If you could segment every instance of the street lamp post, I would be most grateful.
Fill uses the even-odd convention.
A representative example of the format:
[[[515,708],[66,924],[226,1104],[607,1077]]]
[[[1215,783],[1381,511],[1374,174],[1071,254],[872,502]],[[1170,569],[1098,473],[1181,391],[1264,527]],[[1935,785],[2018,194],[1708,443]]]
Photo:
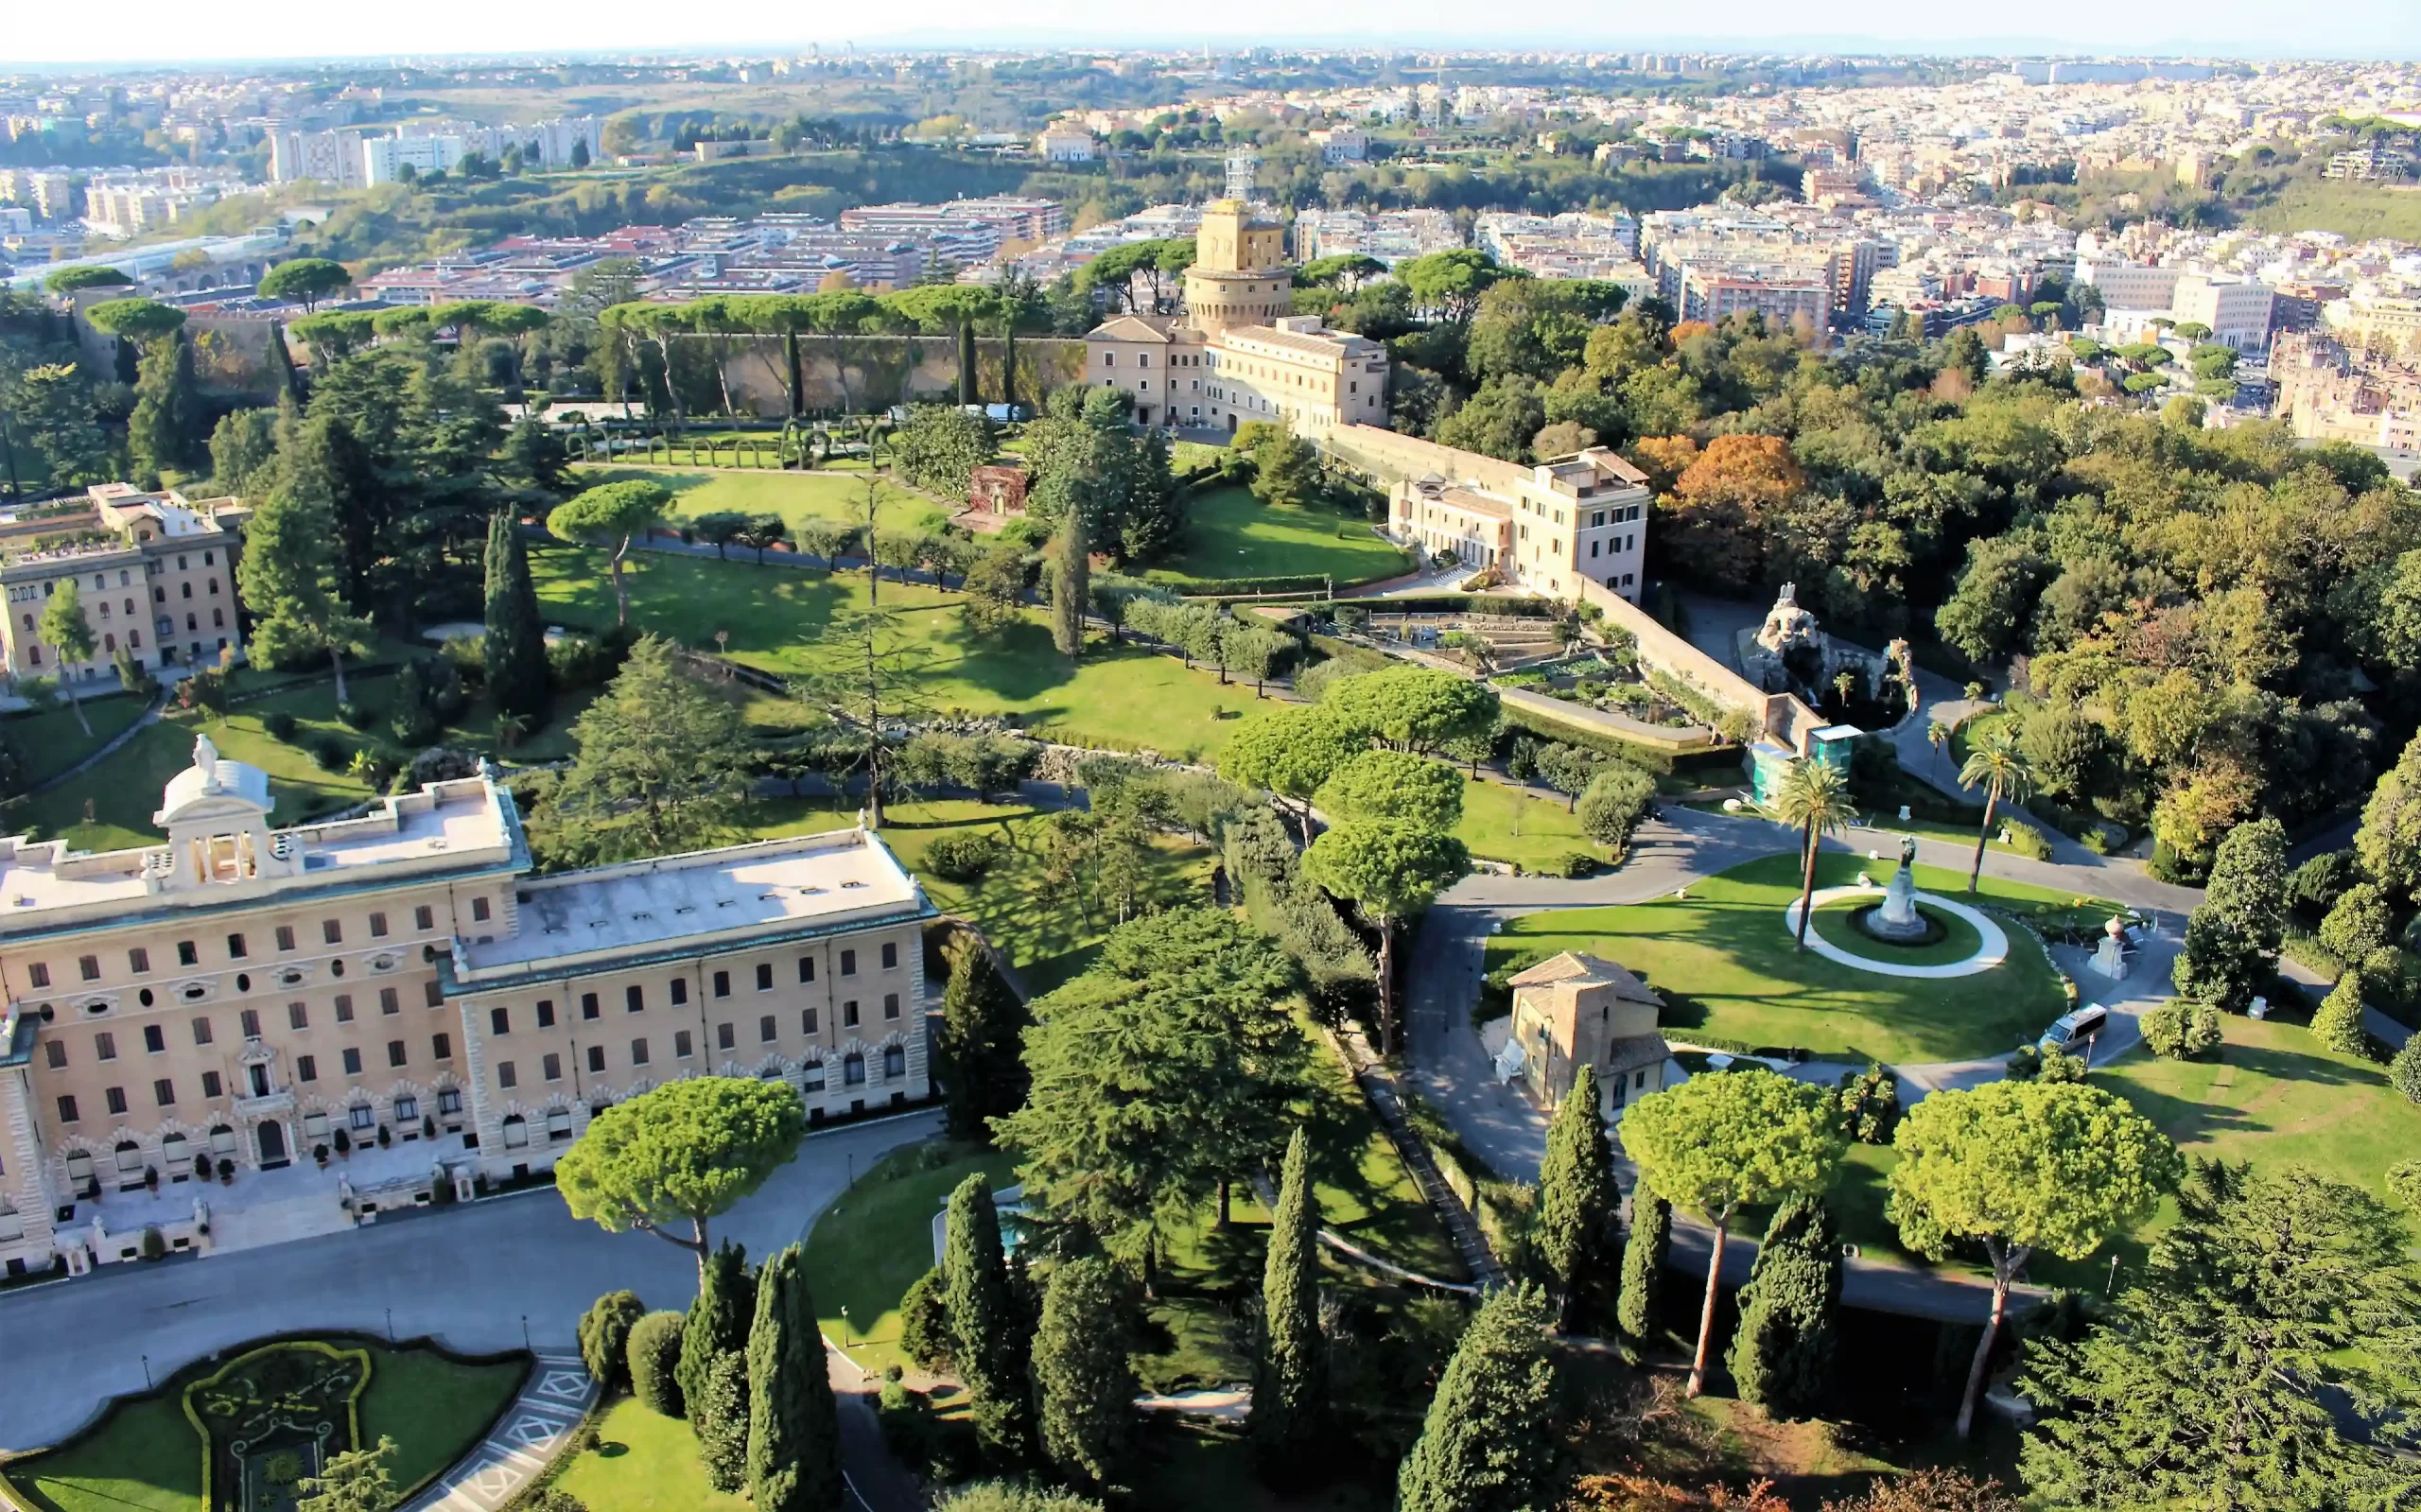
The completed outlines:
[[[844,1304],[839,1311],[844,1326],[844,1347],[845,1353],[850,1347],[849,1314],[847,1307]]]

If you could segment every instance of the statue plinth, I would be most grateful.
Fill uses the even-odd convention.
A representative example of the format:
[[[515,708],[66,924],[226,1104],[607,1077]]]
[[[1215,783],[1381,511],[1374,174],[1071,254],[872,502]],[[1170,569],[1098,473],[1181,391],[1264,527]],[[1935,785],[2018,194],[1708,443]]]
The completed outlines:
[[[1913,840],[1904,841],[1901,864],[1890,882],[1882,904],[1860,918],[1861,927],[1872,936],[1890,943],[1910,943],[1924,940],[1930,928],[1916,907],[1913,870],[1915,846]]]

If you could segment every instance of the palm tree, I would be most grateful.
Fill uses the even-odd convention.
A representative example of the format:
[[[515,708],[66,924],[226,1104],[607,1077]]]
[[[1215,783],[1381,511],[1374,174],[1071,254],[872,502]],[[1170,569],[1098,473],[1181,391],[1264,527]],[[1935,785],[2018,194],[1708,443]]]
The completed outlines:
[[[1952,728],[1942,721],[1937,719],[1929,721],[1926,732],[1929,744],[1936,750],[1938,760],[1953,733]]]
[[[1807,756],[1793,760],[1767,807],[1771,817],[1803,832],[1803,888],[1797,930],[1797,948],[1804,950],[1820,841],[1824,832],[1845,829],[1855,816],[1845,771]]]
[[[1980,870],[1997,803],[2004,798],[2017,803],[2031,795],[2035,787],[2035,773],[2018,747],[2013,730],[2005,726],[1991,733],[1973,747],[1959,774],[1961,787],[1985,786],[1987,796],[1967,890],[1972,894],[1977,890]]]
[[[1841,709],[1847,715],[1853,691],[1856,685],[1856,679],[1855,673],[1845,670],[1835,676],[1834,685]]]

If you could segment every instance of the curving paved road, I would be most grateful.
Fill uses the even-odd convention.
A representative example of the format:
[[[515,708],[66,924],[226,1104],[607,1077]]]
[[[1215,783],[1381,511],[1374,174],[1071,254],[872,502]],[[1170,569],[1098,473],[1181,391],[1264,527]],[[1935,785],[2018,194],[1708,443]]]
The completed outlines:
[[[1542,911],[1646,902],[1753,859],[1796,851],[1796,834],[1768,821],[1677,808],[1641,826],[1629,860],[1616,872],[1579,880],[1475,874],[1441,896],[1421,924],[1409,970],[1406,1075],[1481,1157],[1508,1178],[1534,1179],[1543,1153],[1546,1120],[1526,1097],[1499,1083],[1470,1017],[1481,984],[1485,942],[1504,920]],[[2086,999],[2111,1008],[2111,1024],[2095,1048],[2097,1061],[2126,1052],[2140,1041],[2139,1014],[2166,999],[2184,913],[2200,901],[2200,891],[2159,882],[2130,862],[2089,857],[2096,866],[2066,865],[1988,852],[1983,870],[1997,878],[2114,899],[2146,911],[2154,931],[2127,981],[2114,983],[2086,968],[2087,951],[2055,947],[2053,960],[2078,981]],[[1860,1260],[1851,1264],[1844,1295],[1860,1307],[1966,1321],[1981,1317],[1990,1294],[1977,1285],[1890,1262]],[[1896,1067],[1906,1100],[1999,1079],[2006,1055],[1966,1061]],[[1888,830],[1860,828],[1824,842],[1826,848],[1848,854],[1896,853],[1899,836]],[[1684,1221],[1676,1224],[1674,1253],[1684,1267],[1704,1270],[1712,1231]],[[1921,840],[1920,863],[1964,870],[1972,848]],[[1745,1280],[1756,1245],[1734,1234],[1726,1250],[1726,1280]],[[1830,1086],[1848,1066],[1813,1063],[1789,1069],[1794,1076]],[[1634,1173],[1624,1160],[1621,1174],[1628,1189]]]

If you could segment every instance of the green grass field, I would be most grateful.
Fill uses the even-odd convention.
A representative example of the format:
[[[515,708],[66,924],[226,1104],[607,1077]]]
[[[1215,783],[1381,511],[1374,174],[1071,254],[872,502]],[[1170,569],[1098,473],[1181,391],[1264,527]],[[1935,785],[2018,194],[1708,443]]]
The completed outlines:
[[[2011,958],[2003,966],[1971,977],[1935,981],[1882,977],[1796,951],[1783,912],[1798,896],[1797,860],[1785,855],[1753,861],[1690,887],[1690,896],[1626,907],[1541,912],[1512,920],[1488,948],[1490,969],[1518,953],[1547,954],[1565,949],[1590,951],[1628,966],[1664,997],[1666,1033],[1683,1038],[1691,1028],[1756,1044],[1807,1047],[1825,1059],[1922,1063],[2004,1053],[2040,1032],[2065,1005],[2055,972],[2030,936],[2011,929]],[[1985,900],[2032,904],[2069,901],[2039,889],[1984,879]],[[1827,854],[1819,861],[1818,887],[1848,884],[1865,863],[1855,857]],[[1963,885],[1963,877],[1920,866],[1919,887],[1954,896]]]
[[[56,1449],[9,1463],[4,1473],[10,1486],[43,1512],[197,1512],[201,1505],[202,1444],[182,1406],[182,1389],[200,1372],[189,1366],[158,1397],[131,1401],[96,1429]],[[423,1349],[393,1349],[368,1340],[344,1340],[346,1347],[366,1347],[372,1357],[372,1379],[361,1401],[360,1425],[365,1443],[392,1435],[399,1447],[389,1471],[398,1490],[415,1486],[449,1466],[472,1445],[518,1389],[525,1371],[518,1362],[465,1365]]]
[[[1277,508],[1263,503],[1245,487],[1210,489],[1190,500],[1183,548],[1176,557],[1156,566],[1147,576],[1155,580],[1196,579],[1332,574],[1339,586],[1393,577],[1408,570],[1405,554],[1371,533],[1367,523],[1330,509]]]
[[[24,763],[26,784],[38,784],[62,773],[131,725],[148,707],[147,700],[119,691],[108,697],[85,697],[82,713],[92,728],[89,736],[78,722],[76,712],[64,704],[46,712],[14,715],[0,722],[0,731],[15,748]]]
[[[673,491],[675,523],[716,512],[780,513],[794,536],[804,519],[818,518],[862,526],[865,514],[865,474],[821,471],[720,471],[671,466],[643,467],[619,464],[576,469],[576,476],[585,484],[645,478]],[[949,513],[932,499],[884,478],[878,483],[878,530],[888,531],[929,531],[940,529]],[[736,559],[753,560],[753,552],[735,547],[730,549]]]
[[[552,1485],[578,1499],[591,1512],[748,1512],[751,1504],[745,1496],[714,1491],[707,1484],[692,1429],[685,1419],[665,1417],[626,1396],[610,1408],[598,1424],[600,1449],[568,1456]]]
[[[1463,791],[1463,816],[1453,831],[1477,858],[1519,864],[1528,870],[1547,870],[1568,854],[1586,853],[1603,861],[1609,853],[1588,837],[1561,801],[1538,798],[1495,782],[1467,781]]]
[[[1075,743],[1200,758],[1216,753],[1257,704],[1250,684],[1221,684],[1213,671],[1187,669],[1177,659],[1096,636],[1078,666],[1054,653],[1043,616],[1031,610],[999,634],[981,636],[965,623],[960,594],[885,581],[880,602],[901,610],[908,633],[926,658],[919,676],[923,696],[934,711],[1021,715],[1029,727]],[[700,648],[712,648],[716,631],[729,631],[728,654],[737,662],[791,678],[817,665],[812,637],[839,613],[866,604],[867,575],[636,553],[628,567],[634,624]],[[531,553],[532,574],[546,614],[565,623],[600,628],[614,624],[614,600],[600,553],[562,547]]]
[[[847,1308],[848,1353],[863,1367],[879,1373],[890,1364],[907,1364],[898,1349],[900,1301],[908,1288],[932,1264],[932,1222],[951,1191],[969,1174],[981,1172],[995,1190],[1016,1184],[1014,1156],[970,1144],[943,1142],[913,1146],[883,1158],[817,1219],[808,1238],[805,1259],[822,1327],[834,1341],[843,1339],[842,1308]]]

